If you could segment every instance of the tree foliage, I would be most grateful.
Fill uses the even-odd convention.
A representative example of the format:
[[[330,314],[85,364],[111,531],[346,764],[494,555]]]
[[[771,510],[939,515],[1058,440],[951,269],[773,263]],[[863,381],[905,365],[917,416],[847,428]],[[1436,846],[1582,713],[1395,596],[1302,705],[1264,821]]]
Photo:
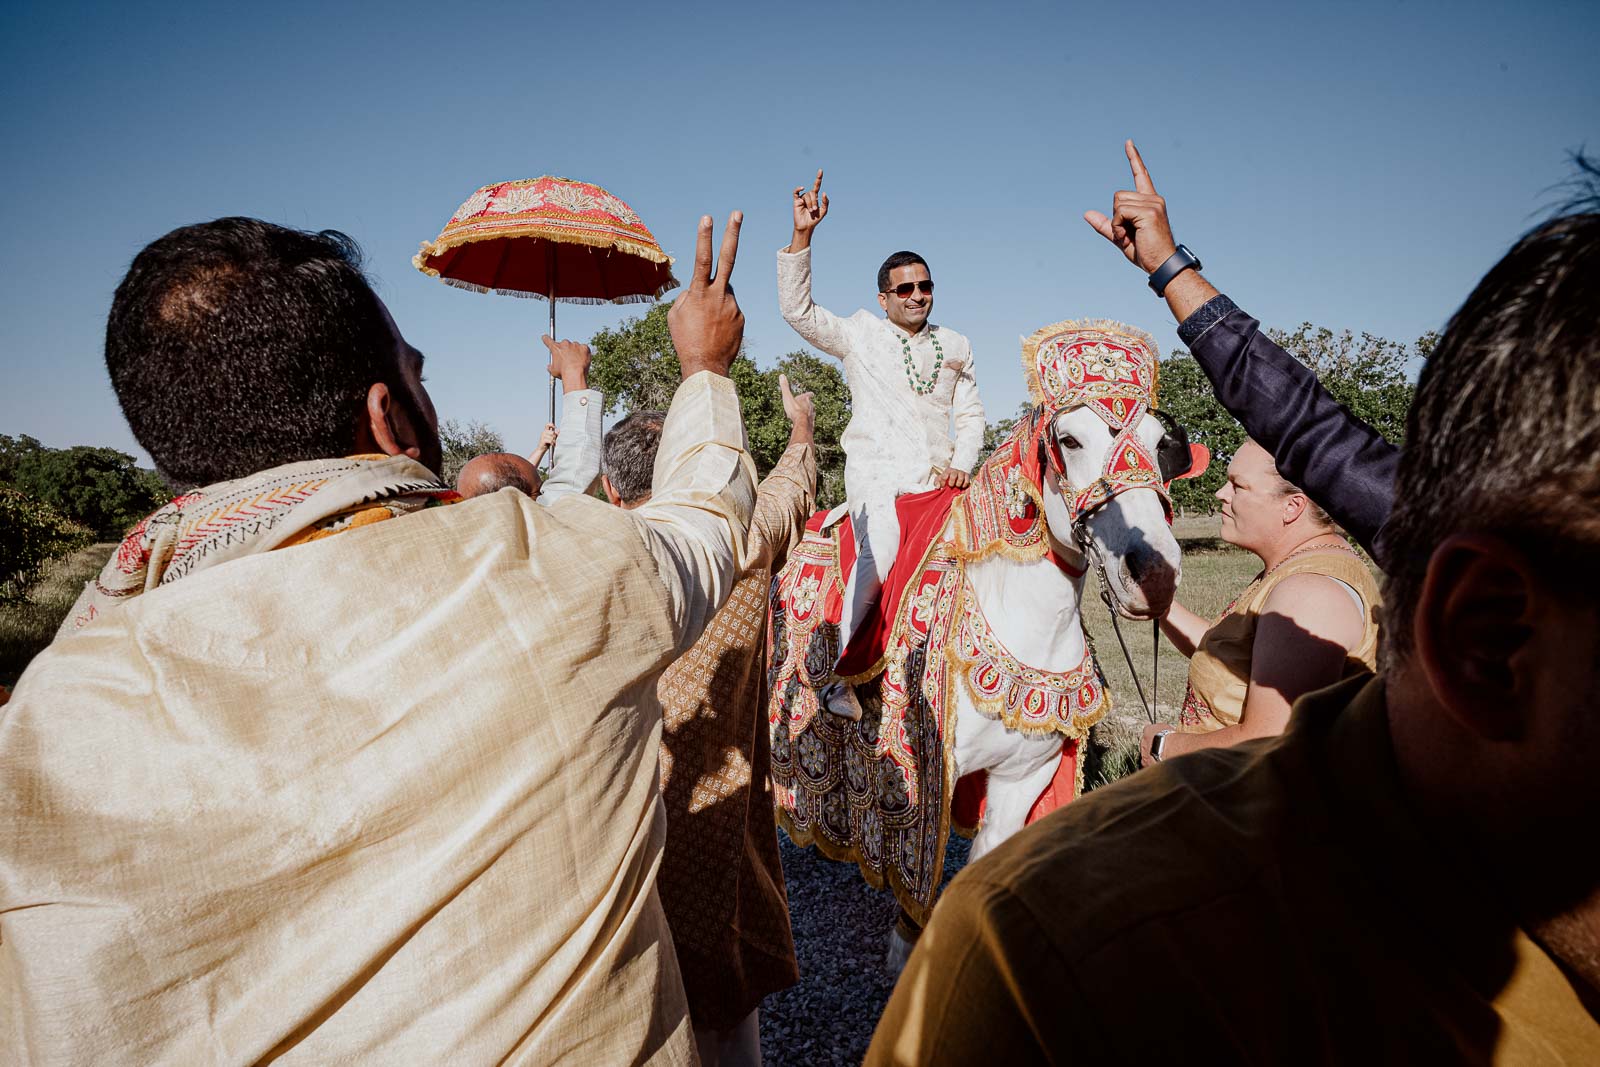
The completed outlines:
[[[441,476],[447,484],[454,485],[462,467],[473,458],[479,455],[506,451],[504,441],[500,433],[484,423],[472,420],[463,424],[451,418],[440,423],[439,430],[443,457]]]
[[[71,521],[54,509],[14,488],[0,486],[0,604],[22,602],[48,561],[83,547],[89,543],[92,535],[89,529]]]
[[[775,367],[762,370],[743,352],[729,370],[738,393],[751,453],[762,476],[776,463],[787,446],[791,429],[782,407],[779,374],[787,374],[794,392],[813,391],[816,414],[815,435],[819,468],[818,503],[828,508],[844,499],[843,472],[844,456],[840,438],[850,419],[850,394],[837,364],[808,351],[794,351],[781,358]],[[643,409],[667,409],[681,378],[681,369],[666,322],[669,303],[658,303],[644,315],[632,318],[615,328],[602,329],[590,341],[593,357],[589,378],[591,387],[603,391],[607,415]]]
[[[1405,371],[1412,359],[1425,359],[1432,351],[1437,335],[1429,332],[1408,346],[1367,333],[1338,332],[1304,322],[1293,332],[1270,330],[1267,335],[1315,373],[1331,396],[1393,443],[1402,444],[1406,417],[1416,389]],[[1198,363],[1187,353],[1177,349],[1160,364],[1160,405],[1185,427],[1191,440],[1205,444],[1212,452],[1212,464],[1201,478],[1176,482],[1171,489],[1175,507],[1210,514],[1219,506],[1214,495],[1224,482],[1227,464],[1246,437],[1242,427],[1222,408]]]
[[[45,447],[31,437],[14,438],[0,434],[0,479],[37,501],[42,502],[68,520],[88,528],[96,537],[115,539],[172,495],[164,481],[153,471],[138,467],[133,456],[112,448],[85,446],[57,449]]]
[[[1028,401],[1020,403],[1014,415],[1002,418],[995,422],[986,424],[982,449],[974,468],[974,472],[1012,432],[1020,420],[1028,414],[1032,406]]]

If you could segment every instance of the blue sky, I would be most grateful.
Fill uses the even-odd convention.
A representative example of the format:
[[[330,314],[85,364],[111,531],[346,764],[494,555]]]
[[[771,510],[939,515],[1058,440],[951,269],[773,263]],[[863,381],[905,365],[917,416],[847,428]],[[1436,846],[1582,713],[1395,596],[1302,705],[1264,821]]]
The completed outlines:
[[[940,285],[934,319],[970,336],[991,420],[1023,399],[1017,336],[1067,316],[1119,317],[1175,345],[1171,323],[1138,274],[1079,219],[1129,184],[1121,139],[1138,141],[1180,237],[1204,259],[1210,279],[1269,325],[1315,323],[1409,340],[1442,324],[1478,278],[1551,199],[1570,149],[1600,144],[1600,4],[1421,2],[1372,4],[646,4],[5,5],[0,20],[0,230],[7,253],[0,293],[0,433],[29,433],[56,447],[85,442],[139,451],[117,410],[100,355],[109,296],[136,250],[176,225],[242,213],[298,227],[343,229],[364,244],[375,281],[409,339],[429,354],[429,386],[442,417],[488,421],[519,449],[531,448],[544,419],[543,303],[456,291],[414,271],[409,257],[480,184],[553,172],[598,182],[628,201],[686,267],[698,215],[747,212],[735,282],[758,363],[803,346],[777,314],[772,252],[788,240],[790,190],[824,165],[834,209],[816,238],[817,299],[841,314],[872,302],[876,264],[901,246],[924,253]],[[640,308],[561,306],[561,333],[583,339]]]

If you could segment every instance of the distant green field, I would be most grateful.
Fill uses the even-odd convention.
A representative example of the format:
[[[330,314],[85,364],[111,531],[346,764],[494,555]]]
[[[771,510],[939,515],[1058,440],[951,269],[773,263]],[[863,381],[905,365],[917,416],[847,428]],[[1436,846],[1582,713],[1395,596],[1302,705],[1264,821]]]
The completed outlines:
[[[1179,518],[1173,526],[1182,550],[1182,577],[1177,600],[1201,616],[1213,617],[1252,580],[1261,568],[1258,557],[1220,541],[1220,517]],[[1092,573],[1085,581],[1084,619],[1107,679],[1118,713],[1143,717],[1144,713],[1110,621],[1109,613],[1100,599],[1098,583]],[[1161,644],[1160,676],[1157,703],[1168,718],[1174,717],[1183,699],[1188,661],[1165,639]],[[1152,624],[1118,620],[1148,696],[1151,673]]]
[[[87,581],[99,572],[116,546],[110,542],[90,546],[51,563],[43,579],[30,591],[28,603],[0,606],[0,685],[13,686],[29,661],[47,646]]]

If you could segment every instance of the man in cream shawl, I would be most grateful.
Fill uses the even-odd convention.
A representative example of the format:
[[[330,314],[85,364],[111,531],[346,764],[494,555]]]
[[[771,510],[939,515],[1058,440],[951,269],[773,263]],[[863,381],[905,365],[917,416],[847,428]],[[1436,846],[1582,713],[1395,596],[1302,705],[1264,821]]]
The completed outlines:
[[[744,325],[729,285],[740,221],[734,214],[713,277],[710,218],[701,221],[693,281],[668,317],[685,377],[665,424],[651,503],[628,513],[576,494],[543,508],[516,491],[459,502],[435,477],[440,446],[416,351],[403,342],[339,235],[298,233],[244,218],[178,229],[144,250],[117,291],[107,331],[107,364],[133,431],[166,473],[207,487],[177,499],[132,534],[108,569],[134,574],[30,666],[0,718],[0,1062],[73,1063],[693,1063],[694,1049],[678,970],[654,885],[664,831],[657,781],[657,674],[690,646],[729,591],[753,500],[753,475],[728,370]]]

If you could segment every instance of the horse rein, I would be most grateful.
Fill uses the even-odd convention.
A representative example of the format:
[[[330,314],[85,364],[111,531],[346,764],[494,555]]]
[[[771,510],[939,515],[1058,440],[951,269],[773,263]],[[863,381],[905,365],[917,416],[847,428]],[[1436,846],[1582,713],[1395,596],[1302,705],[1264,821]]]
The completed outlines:
[[[1097,575],[1101,600],[1107,607],[1116,637],[1148,719],[1152,723],[1157,722],[1155,704],[1158,696],[1160,635],[1159,619],[1152,620],[1152,688],[1147,698],[1125,638],[1121,631],[1117,601],[1112,591],[1104,560],[1086,527],[1087,519],[1122,491],[1104,474],[1081,493],[1074,491],[1067,479],[1059,447],[1047,422],[1040,436],[1041,465],[1053,473],[1070,510],[1078,510],[1072,519],[1072,536],[1075,546]],[[1118,434],[1116,448],[1138,423],[1144,413],[1154,414],[1162,424],[1169,437],[1177,437],[1186,459],[1188,454],[1187,437],[1172,418],[1152,406],[1143,406]],[[1145,453],[1163,484],[1169,482],[1162,460]],[[1157,451],[1165,449],[1167,441],[1165,436]],[[1187,467],[1173,474],[1185,473]],[[1136,487],[1124,484],[1123,489]]]
[[[1152,687],[1150,699],[1146,699],[1130,650],[1120,630],[1117,605],[1111,590],[1103,559],[1084,525],[1084,515],[1073,525],[1073,536],[1078,549],[1097,574],[1101,600],[1107,608],[1118,642],[1148,719],[1153,724],[1157,722],[1154,705],[1158,690],[1159,676],[1159,646],[1160,638],[1159,619],[1152,620],[1153,634],[1152,667]]]

